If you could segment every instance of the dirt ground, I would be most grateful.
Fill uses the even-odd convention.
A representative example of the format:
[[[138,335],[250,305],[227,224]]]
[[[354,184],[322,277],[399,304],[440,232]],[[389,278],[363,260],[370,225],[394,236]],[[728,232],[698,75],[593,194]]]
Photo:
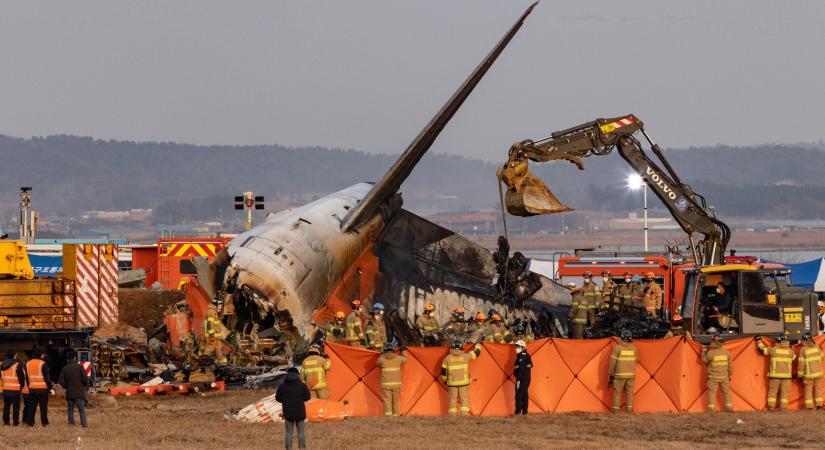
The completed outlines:
[[[118,292],[119,309],[119,320],[133,327],[142,328],[148,333],[154,331],[160,324],[168,307],[173,305],[185,298],[185,292],[174,290],[132,289],[121,288]]]
[[[452,417],[351,418],[341,422],[307,424],[308,449],[450,449],[551,449],[633,448],[638,449],[741,448],[757,449],[778,448],[825,448],[825,411],[810,412],[800,411],[787,413],[722,413],[712,416],[705,414],[656,414],[620,415],[583,413],[497,418]],[[51,425],[47,428],[3,427],[0,448],[28,448],[61,449],[74,448],[78,437],[82,439],[82,449],[138,448],[218,449],[227,448],[283,448],[283,424],[243,424],[226,422],[223,418],[225,412],[238,409],[271,393],[271,391],[234,391],[186,397],[154,398],[119,398],[117,407],[97,407],[89,411],[90,429],[67,426],[65,403],[60,397],[52,398],[50,412]]]

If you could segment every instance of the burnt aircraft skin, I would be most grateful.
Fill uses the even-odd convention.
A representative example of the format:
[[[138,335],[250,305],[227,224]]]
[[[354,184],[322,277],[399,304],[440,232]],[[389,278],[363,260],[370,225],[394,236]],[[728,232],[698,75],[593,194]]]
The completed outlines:
[[[298,349],[311,337],[310,318],[316,309],[322,307],[346,273],[366,249],[375,244],[384,227],[400,209],[399,188],[441,131],[514,36],[536,4],[532,4],[414,140],[377,184],[359,183],[298,208],[271,215],[266,221],[230,241],[224,251],[207,267],[201,264],[198,271],[206,292],[220,302],[232,298],[239,322],[250,321],[259,323],[261,330],[271,326],[284,333]],[[480,279],[492,278],[488,269],[479,274]]]

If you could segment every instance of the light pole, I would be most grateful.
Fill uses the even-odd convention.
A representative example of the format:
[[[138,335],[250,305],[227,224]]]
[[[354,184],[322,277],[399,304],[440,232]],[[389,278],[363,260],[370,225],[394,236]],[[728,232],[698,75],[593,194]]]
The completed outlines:
[[[643,177],[637,174],[628,176],[627,181],[628,187],[632,190],[643,189],[643,201],[644,239],[644,250],[648,252],[648,216],[647,193],[647,185]]]

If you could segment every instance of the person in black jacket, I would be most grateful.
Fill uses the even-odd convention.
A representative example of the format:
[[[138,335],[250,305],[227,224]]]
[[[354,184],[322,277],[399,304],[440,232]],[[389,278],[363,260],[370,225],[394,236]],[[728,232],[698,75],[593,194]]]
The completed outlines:
[[[67,364],[62,369],[59,375],[59,383],[66,391],[68,421],[69,425],[74,425],[74,407],[76,406],[78,410],[82,427],[87,429],[88,425],[85,409],[86,393],[89,383],[89,379],[85,371],[84,367],[77,363],[76,359],[78,354],[74,351],[68,351],[66,355]]]
[[[516,378],[515,411],[515,415],[521,414],[526,415],[528,407],[528,391],[531,379],[531,375],[532,361],[530,356],[526,350],[526,343],[522,340],[518,340],[515,345],[516,357],[514,368],[514,375]]]
[[[23,365],[18,363],[16,359],[16,352],[13,350],[8,350],[6,358],[0,366],[0,373],[2,377],[3,387],[3,424],[7,426],[12,420],[14,426],[19,426],[21,390],[25,382],[25,374],[23,369]]]
[[[285,447],[287,450],[291,449],[293,428],[297,428],[298,432],[298,445],[299,449],[306,449],[305,436],[305,429],[306,411],[305,402],[310,400],[310,392],[305,383],[301,381],[298,369],[291,366],[287,371],[284,381],[277,389],[276,394],[276,400],[282,404],[282,412],[285,422]]]

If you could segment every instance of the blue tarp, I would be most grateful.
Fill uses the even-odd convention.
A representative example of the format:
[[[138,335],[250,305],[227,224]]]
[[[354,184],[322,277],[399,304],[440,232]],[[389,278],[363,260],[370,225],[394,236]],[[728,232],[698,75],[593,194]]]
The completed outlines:
[[[810,289],[816,292],[825,292],[825,258],[819,258],[814,260],[796,264],[786,264],[787,267],[791,269],[791,278],[794,286]]]
[[[60,272],[62,272],[62,256],[46,256],[29,254],[28,256],[34,272],[35,276],[55,276]]]

